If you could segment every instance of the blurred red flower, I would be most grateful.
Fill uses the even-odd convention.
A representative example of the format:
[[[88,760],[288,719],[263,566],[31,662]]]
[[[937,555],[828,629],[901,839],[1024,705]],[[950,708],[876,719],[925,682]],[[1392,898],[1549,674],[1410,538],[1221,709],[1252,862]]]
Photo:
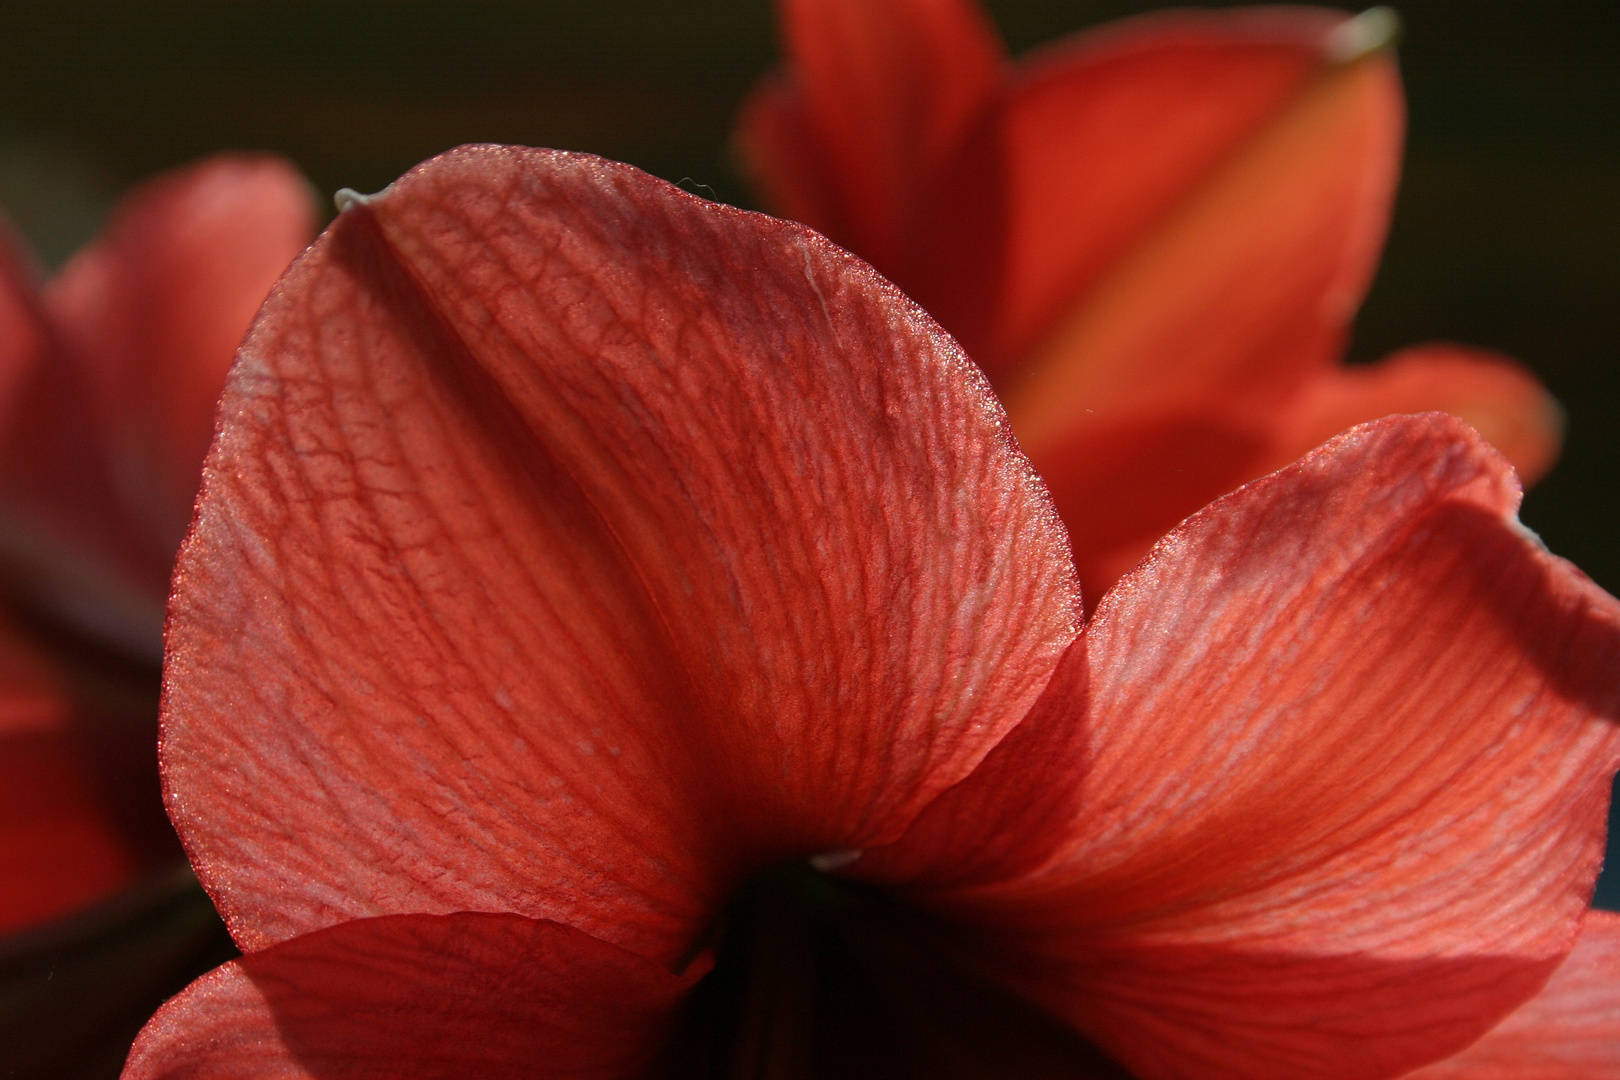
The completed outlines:
[[[41,288],[30,260],[0,220],[0,608],[0,933],[15,931],[104,897],[159,861],[178,862],[179,854],[159,812],[153,742],[163,613],[172,559],[188,523],[219,393],[237,345],[272,284],[315,231],[308,186],[288,164],[269,158],[224,155],[159,178],[137,189],[115,210],[107,229]]]
[[[247,955],[197,982],[152,1019],[125,1077],[1121,1075],[1072,1035],[1077,1029],[1140,1079],[1391,1077],[1464,1049],[1512,1013],[1471,1055],[1526,1067],[1577,1026],[1557,1004],[1586,997],[1586,1043],[1558,1051],[1612,1064],[1616,921],[1587,911],[1616,761],[1620,606],[1517,525],[1518,488],[1506,460],[1448,416],[1394,417],[1363,426],[1191,516],[1105,597],[1083,629],[1068,538],[980,372],[930,318],[868,267],[807,229],[699,200],[626,166],[554,151],[474,146],[439,157],[348,208],[282,280],[239,354],[171,604],[162,751],[168,806],[199,874]]]
[[[1349,324],[1376,268],[1398,174],[1404,105],[1389,43],[1395,16],[1381,8],[1355,18],[1328,9],[1279,7],[1161,13],[1120,22],[1056,43],[1011,66],[994,30],[970,0],[779,0],[787,67],[758,90],[741,117],[736,144],[769,209],[812,226],[873,264],[937,317],[991,376],[1019,437],[1075,535],[1075,553],[1088,596],[1098,596],[1176,522],[1214,497],[1278,467],[1352,424],[1388,414],[1440,410],[1466,418],[1533,483],[1551,466],[1560,442],[1561,411],[1529,374],[1497,354],[1441,343],[1407,349],[1372,367],[1341,366]]]

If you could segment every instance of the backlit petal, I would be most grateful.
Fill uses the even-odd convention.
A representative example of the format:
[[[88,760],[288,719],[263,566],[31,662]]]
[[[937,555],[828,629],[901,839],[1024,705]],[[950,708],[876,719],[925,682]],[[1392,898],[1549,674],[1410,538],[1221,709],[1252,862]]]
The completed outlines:
[[[1606,1080],[1620,1075],[1620,915],[1595,909],[1588,914],[1577,946],[1553,975],[1543,990],[1472,1046],[1456,1056],[1412,1074],[1411,1080]]]
[[[1026,723],[976,774],[927,810],[892,856],[890,875],[947,887],[931,900],[983,926],[1004,978],[1079,1027],[1145,1080],[1252,1076],[1318,1078],[1396,1074],[1464,1047],[1537,989],[1572,945],[1603,851],[1608,785],[1616,763],[1620,606],[1516,524],[1517,488],[1507,464],[1455,419],[1396,417],[1356,429],[1292,466],[1220,500],[1172,532],[1102,603],[1085,633],[1086,677],[1058,679]],[[939,837],[942,824],[999,812],[1025,822],[1029,801],[1043,804],[1024,852],[1006,848],[983,868],[957,859]],[[885,853],[870,853],[864,873],[880,876]],[[1021,875],[972,887],[1009,869]],[[1069,785],[1050,775],[1064,761]]]
[[[1277,116],[1251,137],[1152,231],[1142,236],[1047,332],[1034,352],[1015,351],[1026,370],[1005,382],[1004,397],[1022,442],[1043,471],[1050,453],[1099,417],[1150,402],[1160,409],[1242,404],[1262,413],[1338,357],[1349,321],[1362,298],[1382,243],[1396,176],[1402,128],[1401,94],[1393,59],[1383,50],[1346,63],[1325,65]]]
[[[499,910],[559,920],[668,961],[682,954],[733,877],[757,862],[890,840],[931,797],[967,773],[1034,701],[1073,635],[1077,600],[1063,533],[979,373],[927,317],[858,261],[802,228],[710,204],[625,166],[549,151],[486,147],[453,151],[343,214],[276,291],[235,369],[195,531],[182,556],[172,609],[163,755],[171,809],[202,877],[242,943],[251,948],[352,917],[414,911]]]
[[[1153,234],[1267,126],[1291,108],[1329,62],[1325,47],[1347,16],[1323,9],[1278,7],[1221,12],[1180,10],[1124,20],[1067,39],[1031,56],[1020,68],[1001,119],[1009,213],[1002,324],[995,357],[998,368],[1036,347],[1060,318],[1134,246]]]
[[[559,1080],[617,1080],[640,1075],[656,1052],[675,1005],[690,983],[643,959],[559,924],[501,915],[458,914],[445,916],[397,916],[344,923],[246,956],[206,975],[163,1007],[142,1031],[122,1076],[127,1080],[327,1080],[331,1078],[555,1078]]]

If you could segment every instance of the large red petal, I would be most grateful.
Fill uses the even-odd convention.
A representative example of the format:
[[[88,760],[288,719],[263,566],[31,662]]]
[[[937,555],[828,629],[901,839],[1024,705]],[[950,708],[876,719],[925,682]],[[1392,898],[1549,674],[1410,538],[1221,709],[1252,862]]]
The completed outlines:
[[[99,427],[120,497],[165,559],[172,556],[188,524],[204,455],[212,437],[215,406],[235,351],[269,290],[315,233],[311,189],[289,163],[271,157],[219,156],[149,182],[124,199],[103,235],[73,258],[46,291],[46,304],[88,397],[74,423]]]
[[[1072,293],[1068,311],[1042,331],[1039,348],[1010,350],[1027,369],[1006,381],[1005,399],[1019,436],[1039,467],[1077,431],[1127,408],[1206,410],[1242,405],[1262,415],[1339,356],[1347,326],[1364,293],[1382,243],[1397,171],[1402,125],[1401,91],[1393,60],[1384,50],[1336,65],[1321,46],[1321,68],[1270,122],[1247,138],[1148,232],[1083,293]]]
[[[970,771],[1037,696],[1074,633],[1077,597],[1062,530],[979,373],[929,319],[863,264],[802,228],[704,202],[625,166],[551,151],[482,147],[446,154],[344,214],[282,283],[243,350],[172,605],[163,754],[171,812],[238,939],[250,948],[351,917],[414,911],[502,910],[563,921],[666,961],[680,954],[731,877],[756,861],[892,839],[926,801]]]
[[[1518,491],[1506,462],[1451,417],[1393,418],[1353,430],[1295,465],[1219,501],[1181,525],[1102,602],[1084,636],[1088,672],[1061,680],[982,769],[924,813],[900,847],[865,859],[867,875],[933,884],[932,901],[984,926],[1005,978],[1085,1031],[1145,1080],[1252,1076],[1318,1078],[1395,1074],[1460,1049],[1535,991],[1571,946],[1603,852],[1608,787],[1620,748],[1614,668],[1620,656],[1620,604],[1540,547],[1514,520]],[[944,838],[952,821],[1023,822],[1024,848],[1005,846],[985,865],[962,861]]]
[[[1596,909],[1587,915],[1579,942],[1542,991],[1466,1051],[1411,1075],[1411,1080],[1600,1080],[1620,1076],[1620,915]]]
[[[141,1033],[122,1076],[127,1080],[324,1080],[343,1078],[543,1078],[559,1080],[618,1080],[642,1075],[657,1052],[672,1012],[691,981],[568,927],[509,915],[460,914],[441,916],[396,916],[345,923],[246,956],[205,976],[164,1006]]]

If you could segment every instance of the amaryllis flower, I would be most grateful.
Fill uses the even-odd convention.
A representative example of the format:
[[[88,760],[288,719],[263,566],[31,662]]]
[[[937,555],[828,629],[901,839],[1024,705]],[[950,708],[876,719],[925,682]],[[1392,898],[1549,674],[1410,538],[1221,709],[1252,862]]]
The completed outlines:
[[[1393,413],[1444,410],[1469,420],[1533,482],[1550,466],[1560,441],[1560,410],[1533,378],[1501,356],[1445,343],[1409,348],[1370,368],[1340,366],[1348,327],[1371,279],[1387,226],[1402,145],[1403,101],[1389,42],[1395,19],[1385,8],[1354,18],[1327,9],[1283,7],[1161,13],[1120,22],[1052,45],[1011,66],[994,30],[970,0],[779,0],[787,67],[758,90],[741,118],[737,146],[769,209],[809,224],[874,264],[942,322],[991,377],[1019,437],[1075,534],[1076,558],[1089,595],[1097,595],[1178,520],[1215,496],[1283,464],[1351,424]]]
[[[172,601],[161,754],[169,808],[197,870],[245,952],[161,1009],[132,1051],[127,1077],[1087,1076],[1316,1078],[1394,1076],[1461,1051],[1521,1065],[1580,1024],[1611,1054],[1614,922],[1587,912],[1616,758],[1620,605],[1519,527],[1511,467],[1456,419],[1396,417],[1362,427],[1193,515],[1105,597],[1084,627],[1067,535],[988,386],[951,337],[868,266],[802,227],[707,203],[623,165],[552,151],[474,146],[429,161],[377,196],[356,197],[270,296],[234,367]]]
[[[171,564],[189,519],[220,389],[235,348],[270,287],[313,233],[312,203],[303,179],[279,159],[217,157],[145,184],[118,206],[106,231],[43,286],[7,227],[0,221],[0,934],[98,900],[177,851],[158,810],[153,742],[161,626]]]

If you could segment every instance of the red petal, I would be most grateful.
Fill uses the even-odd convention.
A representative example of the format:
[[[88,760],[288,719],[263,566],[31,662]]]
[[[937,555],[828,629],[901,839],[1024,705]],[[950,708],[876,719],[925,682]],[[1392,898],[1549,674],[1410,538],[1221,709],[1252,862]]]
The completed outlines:
[[[1040,871],[936,896],[934,902],[989,927],[1005,978],[1086,1032],[1142,1078],[1319,1077],[1394,1075],[1463,1047],[1536,990],[1571,945],[1602,856],[1608,788],[1620,749],[1614,669],[1620,657],[1620,605],[1533,541],[1512,516],[1519,497],[1508,465],[1453,418],[1391,418],[1353,430],[1297,464],[1217,502],[1179,527],[1103,601],[1087,630],[1088,678],[1060,680],[1007,745],[1032,751],[999,755],[927,811],[893,855],[871,853],[864,872],[945,885],[1047,861]],[[1022,851],[1003,851],[986,870],[950,862],[940,831],[952,821],[1017,814],[1033,799],[1045,806]]]
[[[1249,138],[1148,234],[1137,237],[1129,252],[1077,300],[1032,354],[1016,349],[1028,370],[1006,386],[1005,399],[1022,443],[1043,470],[1052,451],[1101,418],[1149,404],[1158,411],[1245,407],[1261,415],[1338,357],[1347,325],[1364,292],[1383,239],[1400,149],[1402,105],[1393,59],[1381,52],[1321,70],[1278,116]]]
[[[500,915],[458,914],[445,916],[399,916],[344,923],[246,956],[205,976],[164,1006],[142,1031],[123,1073],[124,1080],[261,1080],[301,1078],[469,1078],[520,1077],[615,1080],[640,1074],[655,1053],[673,1009],[691,983],[625,951],[558,924]]]
[[[782,141],[781,119],[760,109],[797,110],[802,118],[796,136],[811,139],[824,165],[838,219],[825,222],[839,228],[830,235],[887,270],[898,261],[924,221],[917,215],[919,200],[958,159],[964,139],[985,110],[1002,75],[1002,50],[993,28],[971,0],[779,0],[785,50],[789,59],[791,97],[745,111],[741,143],[763,181],[784,177],[782,165],[799,157],[803,151]],[[790,205],[804,201],[792,195],[792,180],[778,191],[767,187],[766,196]]]
[[[124,199],[103,235],[73,258],[46,292],[46,303],[87,393],[75,424],[92,419],[101,430],[120,495],[166,560],[177,547],[189,520],[204,455],[212,437],[215,406],[236,349],[272,285],[315,233],[311,191],[290,164],[271,157],[220,156],[149,182]]]
[[[1273,459],[1279,465],[1357,423],[1392,414],[1441,411],[1463,418],[1512,462],[1525,485],[1533,484],[1550,469],[1558,454],[1563,432],[1563,414],[1558,404],[1530,373],[1507,357],[1485,350],[1449,344],[1432,344],[1404,349],[1378,364],[1334,370],[1310,384],[1277,441]]]
[[[851,231],[839,184],[827,155],[823,151],[796,80],[788,73],[778,73],[761,81],[747,98],[738,118],[734,137],[736,151],[752,185],[772,214],[804,223],[832,238],[847,237]]]
[[[1100,597],[1172,527],[1210,500],[1285,463],[1274,459],[1275,418],[1173,410],[1120,411],[1073,433],[1065,444],[1051,447],[1043,457],[1044,477],[1063,520],[1070,524],[1074,556],[1086,597]]]
[[[1412,1074],[1410,1080],[1593,1080],[1620,1075],[1620,915],[1595,909],[1587,915],[1579,943],[1541,991],[1478,1042],[1456,1056]]]
[[[1052,328],[1131,248],[1158,231],[1270,124],[1294,106],[1328,61],[1323,45],[1345,21],[1344,14],[1320,9],[1278,7],[1230,12],[1174,11],[1121,21],[1065,40],[1033,56],[1021,69],[1002,120],[1010,212],[1002,337],[997,343],[998,363],[1010,362],[1036,347]]]
[[[134,856],[103,801],[71,720],[69,701],[47,661],[24,642],[10,626],[0,622],[0,934],[74,910],[130,882],[136,869]]]
[[[732,877],[760,861],[892,839],[926,801],[970,771],[1037,696],[1074,632],[1076,595],[1063,533],[980,374],[935,325],[865,266],[805,229],[698,200],[623,165],[548,151],[484,147],[444,155],[342,216],[280,286],[242,352],[171,610],[164,758],[172,814],[239,940],[250,948],[351,917],[412,911],[499,910],[559,920],[665,960],[681,954]]]

